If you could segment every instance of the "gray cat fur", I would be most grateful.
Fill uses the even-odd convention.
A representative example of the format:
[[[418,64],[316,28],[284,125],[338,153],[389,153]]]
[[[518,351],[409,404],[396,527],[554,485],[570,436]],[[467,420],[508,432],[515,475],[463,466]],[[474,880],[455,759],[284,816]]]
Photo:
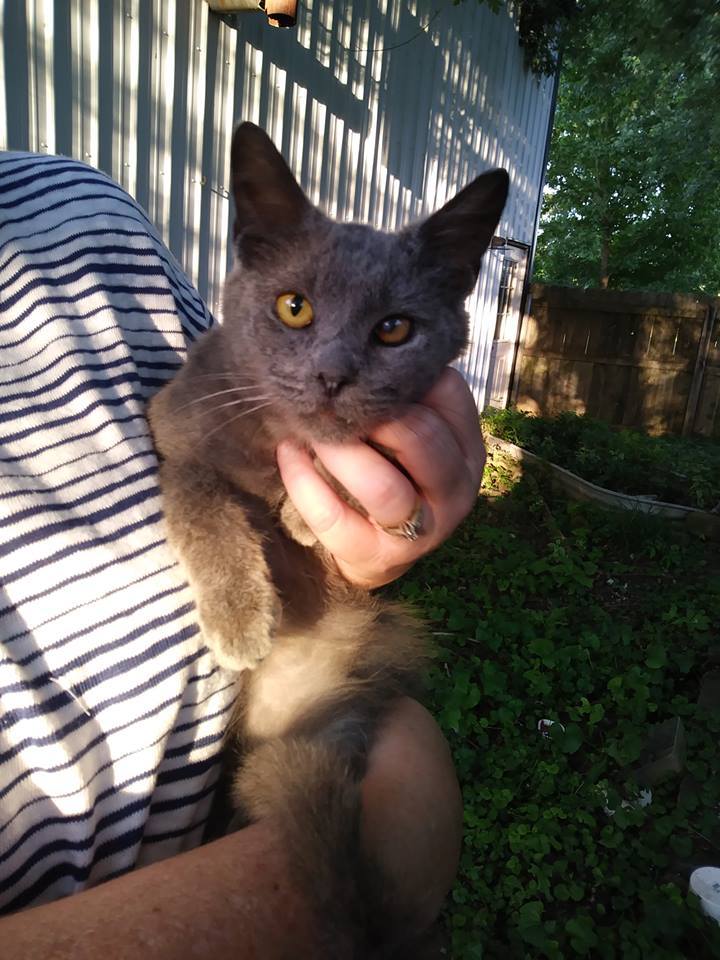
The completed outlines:
[[[203,636],[221,664],[238,672],[238,703],[231,734],[242,758],[234,789],[235,802],[249,819],[272,815],[281,826],[297,882],[312,895],[328,959],[343,960],[421,955],[416,935],[396,893],[363,852],[359,841],[360,781],[375,731],[390,701],[415,690],[428,651],[422,625],[408,612],[346,583],[286,498],[275,461],[275,446],[287,436],[310,448],[314,440],[337,441],[366,436],[373,426],[421,399],[467,342],[467,317],[464,307],[505,202],[509,180],[504,170],[481,175],[436,214],[395,234],[330,220],[308,202],[282,158],[262,130],[246,122],[233,135],[232,160],[237,265],[225,283],[222,322],[194,345],[182,370],[150,403],[150,422],[159,456],[167,533],[193,589]],[[283,326],[275,311],[279,294],[299,291],[313,305],[314,322],[301,330]],[[400,347],[380,344],[372,333],[379,321],[397,314],[414,320],[412,336]]]

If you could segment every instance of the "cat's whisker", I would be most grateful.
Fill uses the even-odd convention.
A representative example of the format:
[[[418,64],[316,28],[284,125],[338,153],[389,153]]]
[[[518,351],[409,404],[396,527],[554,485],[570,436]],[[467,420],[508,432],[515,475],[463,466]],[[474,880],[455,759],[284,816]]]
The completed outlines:
[[[269,400],[254,407],[249,410],[245,410],[214,428],[205,437],[206,440],[219,430],[224,429],[234,422],[259,410],[272,405],[273,401]]]
[[[250,390],[257,389],[257,383],[245,386],[236,386],[217,391],[194,399],[176,408],[174,412],[179,412],[184,409],[197,403],[222,395]]]
[[[228,407],[237,406],[243,404],[254,403],[260,401],[275,401],[277,398],[267,394],[260,394],[255,396],[238,398],[234,400],[221,404],[216,405],[210,408],[201,411],[199,416],[203,417]]]
[[[221,379],[244,380],[248,380],[255,381],[256,378],[250,375],[236,372],[232,373],[223,373],[218,372],[214,373],[196,374],[188,378],[193,380],[208,379]]]
[[[251,397],[239,398],[213,407],[210,411],[204,411],[207,412],[214,412],[228,407],[235,406],[246,403],[250,403],[260,401],[270,401],[274,399],[270,395],[264,394]]]

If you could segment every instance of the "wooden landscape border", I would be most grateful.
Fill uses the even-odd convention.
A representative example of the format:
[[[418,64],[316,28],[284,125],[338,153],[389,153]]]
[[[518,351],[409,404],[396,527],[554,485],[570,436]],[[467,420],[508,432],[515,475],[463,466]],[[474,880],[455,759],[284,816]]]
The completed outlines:
[[[602,487],[584,479],[568,470],[521,447],[489,434],[485,434],[485,442],[489,452],[498,451],[515,460],[533,467],[547,470],[554,485],[573,500],[590,501],[615,510],[631,511],[659,517],[675,523],[682,523],[690,533],[720,541],[720,514],[681,505],[625,494]]]

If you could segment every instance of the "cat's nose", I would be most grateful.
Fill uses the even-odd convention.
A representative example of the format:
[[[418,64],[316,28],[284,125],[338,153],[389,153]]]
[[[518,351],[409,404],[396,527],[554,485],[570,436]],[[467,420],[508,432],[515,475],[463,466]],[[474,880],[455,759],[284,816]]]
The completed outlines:
[[[350,377],[335,373],[327,373],[319,372],[317,377],[326,395],[329,399],[334,398],[339,393],[342,388],[350,382]]]

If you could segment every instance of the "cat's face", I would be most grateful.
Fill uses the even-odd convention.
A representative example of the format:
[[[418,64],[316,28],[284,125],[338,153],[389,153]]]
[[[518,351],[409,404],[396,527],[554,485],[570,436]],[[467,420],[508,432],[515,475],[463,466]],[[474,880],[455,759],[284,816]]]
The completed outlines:
[[[334,223],[309,204],[264,132],[246,123],[237,130],[232,147],[238,263],[225,284],[224,323],[233,367],[258,397],[268,399],[265,414],[280,432],[286,431],[306,441],[337,441],[365,435],[374,424],[398,416],[408,404],[421,399],[466,344],[467,324],[464,301],[475,281],[481,258],[499,218],[508,188],[504,171],[485,175],[492,179],[458,205],[462,193],[431,219],[392,235],[362,225]]]
[[[432,273],[421,269],[411,237],[381,233],[360,225],[338,225],[317,214],[309,217],[304,230],[285,243],[276,242],[268,257],[246,266],[241,263],[228,280],[225,295],[225,325],[237,364],[260,385],[254,395],[273,398],[267,413],[288,423],[306,440],[339,440],[365,434],[373,424],[397,415],[403,406],[422,397],[435,382],[444,366],[459,354],[465,343],[467,321],[461,302],[449,303],[439,288]]]

